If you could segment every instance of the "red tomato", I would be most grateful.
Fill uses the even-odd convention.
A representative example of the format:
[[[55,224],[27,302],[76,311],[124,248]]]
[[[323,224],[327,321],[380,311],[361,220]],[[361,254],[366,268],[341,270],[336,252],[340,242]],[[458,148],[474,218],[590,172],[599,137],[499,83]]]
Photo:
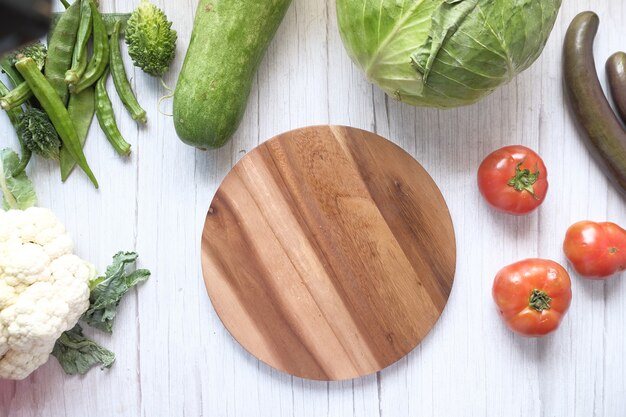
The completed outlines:
[[[492,291],[494,300],[505,323],[513,331],[523,336],[536,337],[543,336],[556,330],[570,305],[572,295],[571,290],[571,282],[567,271],[560,265],[554,261],[541,259],[527,259],[505,267],[499,271],[495,278]]]
[[[626,231],[616,224],[608,222],[600,223],[589,221],[581,221],[571,226],[567,231],[563,246],[564,251],[566,256],[575,269],[581,276],[593,279],[605,279],[616,273],[626,270]]]
[[[548,184],[546,167],[539,155],[530,149],[520,145],[504,147],[493,152],[484,159],[478,170],[478,186],[481,193],[490,205],[499,210],[514,215],[522,215],[532,212],[543,202],[547,194]]]

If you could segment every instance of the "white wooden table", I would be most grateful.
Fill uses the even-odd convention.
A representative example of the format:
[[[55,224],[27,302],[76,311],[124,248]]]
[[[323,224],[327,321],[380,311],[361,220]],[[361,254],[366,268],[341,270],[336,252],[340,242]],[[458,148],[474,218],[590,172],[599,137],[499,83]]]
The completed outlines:
[[[593,8],[603,20],[595,46],[600,70],[609,54],[626,46],[626,7],[622,1],[567,0],[543,56],[530,70],[476,106],[453,110],[418,109],[399,104],[368,83],[347,57],[337,30],[334,1],[295,0],[260,68],[242,126],[232,141],[219,151],[204,152],[185,146],[177,139],[171,118],[157,114],[156,99],[166,93],[156,80],[134,69],[133,85],[149,114],[149,126],[139,129],[128,116],[116,96],[113,100],[120,127],[134,148],[129,161],[118,158],[95,124],[87,144],[87,156],[103,187],[97,192],[79,171],[63,186],[56,167],[37,158],[29,169],[42,205],[52,208],[63,220],[75,240],[77,253],[103,269],[116,251],[129,248],[140,253],[140,266],[152,269],[153,278],[123,301],[113,337],[90,332],[97,340],[117,353],[117,361],[110,371],[95,370],[84,377],[66,377],[54,359],[22,382],[0,381],[0,417],[121,416],[170,417],[229,416],[369,416],[595,416],[618,417],[626,415],[626,275],[605,283],[584,281],[572,273],[574,295],[571,309],[557,333],[540,340],[524,339],[509,332],[500,321],[491,298],[491,282],[498,268],[525,257],[547,257],[566,263],[560,247],[568,225],[581,219],[610,220],[626,225],[626,203],[607,182],[582,145],[564,103],[561,80],[561,44],[567,25],[577,12]],[[458,239],[458,271],[449,304],[431,334],[407,357],[376,375],[340,383],[315,382],[291,377],[265,366],[243,350],[224,329],[211,306],[202,282],[199,259],[200,231],[212,194],[233,164],[257,144],[280,132],[306,125],[327,123],[350,125],[374,131],[398,143],[424,165],[438,183],[450,207]],[[475,186],[476,166],[486,154],[502,145],[520,143],[535,149],[543,156],[549,169],[550,192],[539,212],[520,219],[498,214],[486,207]],[[178,57],[165,81],[174,86],[190,35],[196,1],[159,0],[179,34]],[[105,11],[131,11],[135,0],[102,1]],[[7,120],[2,116],[0,127],[3,144],[16,145]]]

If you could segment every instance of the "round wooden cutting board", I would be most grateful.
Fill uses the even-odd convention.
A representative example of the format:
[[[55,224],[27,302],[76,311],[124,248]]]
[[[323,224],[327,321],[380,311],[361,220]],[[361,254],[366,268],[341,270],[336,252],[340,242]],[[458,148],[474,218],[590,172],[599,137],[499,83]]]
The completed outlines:
[[[455,237],[449,212],[439,189],[421,165],[395,144],[375,134],[358,129],[334,126],[318,126],[291,131],[269,140],[244,156],[225,178],[211,203],[202,235],[202,264],[205,283],[214,307],[227,329],[244,348],[265,363],[295,376],[321,380],[339,380],[362,376],[378,371],[400,359],[414,348],[432,328],[445,306],[453,283],[456,257]]]

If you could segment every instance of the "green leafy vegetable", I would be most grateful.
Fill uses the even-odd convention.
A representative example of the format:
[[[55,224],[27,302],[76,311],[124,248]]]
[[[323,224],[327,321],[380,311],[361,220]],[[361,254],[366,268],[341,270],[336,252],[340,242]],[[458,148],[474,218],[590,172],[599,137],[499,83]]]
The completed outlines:
[[[84,337],[82,327],[77,324],[74,328],[63,333],[56,343],[51,355],[55,356],[66,373],[71,375],[78,374],[83,375],[96,365],[100,365],[103,370],[111,367],[115,360],[114,353],[100,346],[96,343]]]
[[[135,263],[138,256],[135,252],[120,252],[113,257],[113,263],[108,267],[104,276],[96,278],[90,282],[90,306],[81,319],[91,326],[106,332],[112,332],[112,328],[116,314],[116,310],[123,296],[133,287],[138,284],[147,280],[150,275],[150,271],[143,269],[136,270],[133,272],[129,272],[130,267]]]
[[[116,310],[123,296],[133,287],[149,278],[150,272],[142,269],[129,272],[138,257],[135,252],[119,252],[113,258],[113,262],[107,269],[105,275],[91,280],[90,285],[90,306],[80,319],[89,325],[98,329],[111,333],[116,314]],[[101,369],[110,368],[115,360],[114,353],[85,338],[81,326],[77,324],[72,330],[64,332],[56,342],[52,355],[56,357],[67,374],[84,374],[96,365],[100,365]]]
[[[46,159],[58,160],[60,156],[61,141],[52,123],[46,113],[34,107],[26,110],[19,123],[17,132],[19,137],[21,137],[28,149],[38,155]]]
[[[37,198],[32,183],[24,172],[14,177],[12,174],[20,164],[19,156],[12,149],[3,149],[0,153],[0,190],[3,195],[3,209],[19,209],[24,210],[37,204]]]
[[[552,29],[562,0],[337,0],[337,12],[340,31],[345,46],[352,59],[366,73],[366,77],[398,100],[414,105],[440,107],[453,107],[474,103],[509,81],[532,64],[541,53]]]
[[[156,77],[161,77],[168,69],[175,55],[175,48],[177,37],[176,31],[171,28],[172,22],[168,21],[164,12],[147,0],[141,0],[140,4],[133,12],[127,23],[126,34],[126,42],[128,46],[128,52],[134,64],[145,72]]]

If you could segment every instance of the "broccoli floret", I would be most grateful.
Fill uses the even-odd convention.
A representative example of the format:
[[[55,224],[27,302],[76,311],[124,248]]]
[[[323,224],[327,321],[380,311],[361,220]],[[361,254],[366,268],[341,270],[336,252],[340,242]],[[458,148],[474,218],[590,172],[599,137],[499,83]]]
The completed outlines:
[[[177,37],[176,31],[171,28],[172,22],[168,21],[164,12],[147,0],[142,0],[140,4],[133,12],[128,21],[125,35],[129,54],[134,64],[145,72],[156,77],[161,77],[168,69],[175,55],[175,49]]]
[[[46,159],[58,160],[60,156],[61,141],[55,129],[46,113],[36,108],[30,108],[25,111],[18,125],[18,135],[24,142],[27,148],[33,152]]]
[[[25,57],[29,57],[33,59],[41,71],[43,69],[47,54],[47,49],[45,45],[39,41],[36,41],[12,52],[9,56],[10,63],[13,65],[21,58]]]

